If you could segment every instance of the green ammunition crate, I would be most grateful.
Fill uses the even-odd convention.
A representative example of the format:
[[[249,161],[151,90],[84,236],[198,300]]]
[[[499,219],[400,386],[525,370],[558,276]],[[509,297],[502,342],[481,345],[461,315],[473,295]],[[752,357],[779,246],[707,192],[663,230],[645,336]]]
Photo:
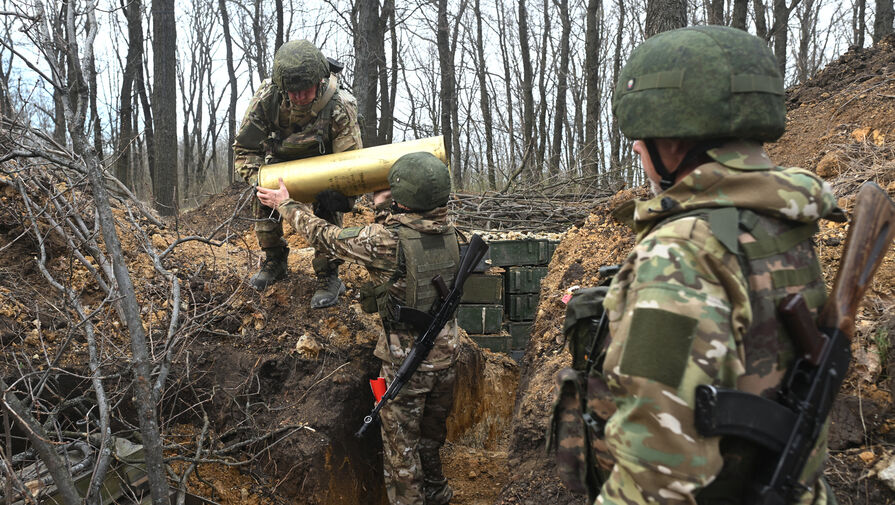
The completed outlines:
[[[471,274],[467,279],[464,285],[461,303],[488,304],[503,304],[503,278],[499,275]]]
[[[489,252],[492,266],[547,265],[558,243],[544,239],[529,239],[527,240],[513,240],[493,241],[489,243]]]
[[[524,350],[530,339],[532,324],[530,321],[524,321],[518,322],[514,321],[510,321],[505,324],[507,332],[511,335],[511,350]]]
[[[503,305],[495,304],[462,304],[458,306],[457,317],[458,325],[465,330],[469,334],[493,334],[500,333],[503,319]]]
[[[506,353],[510,351],[511,336],[505,334],[499,334],[495,335],[469,335],[472,340],[473,340],[481,347],[487,348],[494,352],[501,352]]]
[[[508,267],[505,273],[506,281],[506,293],[537,293],[540,289],[540,282],[547,275],[548,267],[522,266]]]
[[[538,302],[538,293],[531,293],[529,294],[511,294],[507,295],[506,312],[509,319],[513,321],[529,321],[533,320],[536,314]]]

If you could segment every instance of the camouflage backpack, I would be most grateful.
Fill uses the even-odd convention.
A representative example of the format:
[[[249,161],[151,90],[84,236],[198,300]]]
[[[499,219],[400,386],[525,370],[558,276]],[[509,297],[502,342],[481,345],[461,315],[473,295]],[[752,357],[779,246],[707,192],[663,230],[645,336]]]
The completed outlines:
[[[614,463],[602,438],[602,431],[606,421],[615,410],[608,388],[602,375],[602,364],[608,344],[608,322],[604,314],[603,304],[612,276],[617,271],[617,267],[601,267],[601,276],[606,279],[597,287],[577,289],[567,304],[563,331],[572,359],[572,367],[560,370],[555,377],[557,394],[548,424],[547,451],[554,456],[558,475],[568,489],[577,494],[587,494],[592,503]]]

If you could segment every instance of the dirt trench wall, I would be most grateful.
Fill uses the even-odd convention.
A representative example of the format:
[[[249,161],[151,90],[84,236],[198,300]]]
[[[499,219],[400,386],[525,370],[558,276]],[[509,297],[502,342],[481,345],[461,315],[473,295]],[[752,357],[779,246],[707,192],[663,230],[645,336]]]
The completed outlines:
[[[299,427],[255,444],[251,450],[257,454],[256,468],[276,483],[275,493],[309,504],[387,504],[382,477],[381,438],[377,424],[360,440],[354,434],[373,405],[368,379],[378,376],[380,363],[373,355],[378,323],[373,317],[354,313],[355,317],[343,317],[342,321],[355,336],[354,345],[342,347],[332,344],[339,339],[330,340],[315,358],[287,350],[278,354],[258,354],[234,345],[218,343],[201,356],[193,358],[193,363],[203,370],[201,390],[213,391],[212,424],[220,432],[239,427],[249,427],[240,436],[247,440],[286,426]],[[493,448],[509,424],[519,367],[509,358],[482,350],[464,335],[457,365],[457,382],[454,408],[448,420],[448,439],[477,447]]]

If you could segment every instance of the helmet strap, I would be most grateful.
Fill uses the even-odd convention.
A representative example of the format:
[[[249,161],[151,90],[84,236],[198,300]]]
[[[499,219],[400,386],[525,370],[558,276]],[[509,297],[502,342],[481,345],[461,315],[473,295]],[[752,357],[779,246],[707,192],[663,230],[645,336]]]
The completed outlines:
[[[643,141],[646,146],[656,172],[661,178],[659,185],[663,191],[668,189],[674,185],[676,181],[676,174],[686,167],[701,160],[705,155],[707,151],[723,144],[724,140],[716,140],[698,143],[690,149],[678,164],[673,172],[669,172],[660,155],[657,147],[653,139],[644,139]]]
[[[663,161],[654,140],[650,138],[648,139],[644,139],[643,141],[647,148],[654,170],[660,177],[659,185],[663,191],[668,189],[674,185],[675,181],[675,177],[666,167]]]

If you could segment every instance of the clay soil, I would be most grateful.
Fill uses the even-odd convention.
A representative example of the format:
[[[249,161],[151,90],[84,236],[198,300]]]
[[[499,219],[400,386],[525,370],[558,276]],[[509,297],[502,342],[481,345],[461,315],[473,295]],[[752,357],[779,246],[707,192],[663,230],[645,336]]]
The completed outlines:
[[[198,325],[176,359],[162,410],[169,420],[162,426],[168,440],[191,454],[200,439],[218,447],[244,441],[240,449],[220,456],[220,462],[199,464],[189,479],[191,490],[223,504],[386,504],[381,475],[381,442],[377,432],[361,441],[352,437],[372,401],[366,381],[378,375],[378,363],[371,353],[379,331],[377,319],[360,311],[355,296],[367,273],[355,266],[343,266],[342,275],[349,289],[341,305],[314,311],[307,306],[315,286],[310,264],[314,252],[285,226],[290,249],[289,278],[258,294],[245,283],[262,259],[251,229],[247,187],[237,184],[160,229],[147,224],[153,245],[161,249],[180,237],[208,234],[217,229],[221,245],[185,242],[168,258],[167,268],[176,272],[193,307],[215,309],[205,320],[198,311],[191,313]],[[647,196],[647,189],[635,187],[596,203],[590,216],[569,231],[557,249],[543,283],[532,338],[520,363],[479,348],[464,336],[456,398],[443,457],[456,504],[582,504],[586,500],[565,490],[544,452],[545,423],[553,395],[553,374],[570,361],[562,344],[563,294],[573,287],[597,284],[599,266],[619,263],[634,242],[630,231],[609,214],[621,202]],[[787,92],[788,132],[768,149],[777,163],[813,169],[835,187],[843,207],[850,210],[858,184],[872,179],[895,196],[895,37],[872,48],[849,51],[811,81]],[[834,412],[828,477],[842,504],[895,504],[895,493],[875,476],[895,452],[891,394],[895,373],[895,354],[888,343],[895,332],[895,253],[888,254],[857,321],[858,336],[853,345],[854,365]],[[16,191],[0,180],[0,320],[0,343],[5,353],[1,372],[8,378],[20,364],[45,350],[52,356],[67,333],[66,318],[55,308],[60,302],[42,278],[34,262],[35,244],[22,234]],[[122,229],[128,264],[145,311],[144,320],[150,333],[167,327],[166,285],[134,237]],[[827,281],[832,283],[848,226],[825,222],[817,241]],[[51,243],[49,266],[57,273],[67,272],[72,285],[97,304],[103,298],[84,272],[72,267],[63,243]],[[75,374],[86,374],[85,345],[75,338],[57,364]],[[99,321],[98,328],[127,355],[127,340],[118,327]],[[365,224],[373,217],[363,200],[356,211],[345,216],[345,225]],[[242,205],[235,220],[226,221]]]

